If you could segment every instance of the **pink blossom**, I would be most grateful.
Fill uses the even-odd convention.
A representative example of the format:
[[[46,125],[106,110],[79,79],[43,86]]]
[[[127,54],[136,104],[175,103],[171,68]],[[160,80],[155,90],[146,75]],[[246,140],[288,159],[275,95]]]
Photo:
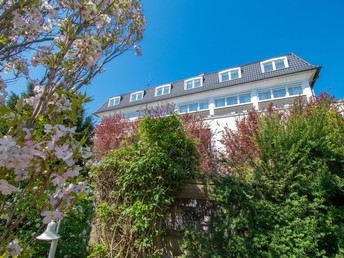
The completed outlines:
[[[45,211],[41,213],[41,217],[42,216],[44,217],[43,222],[45,224],[47,224],[51,222],[52,220],[56,221],[60,221],[64,216],[64,214],[62,212],[58,211]]]
[[[0,191],[1,191],[3,195],[8,195],[15,191],[18,191],[18,189],[12,185],[11,185],[5,180],[1,179],[0,182]]]
[[[67,172],[62,175],[66,178],[70,177],[74,177],[78,176],[80,171],[82,168],[79,166],[75,166],[77,167],[67,169]]]
[[[17,145],[16,144],[16,143],[12,136],[5,136],[2,138],[0,138],[0,151],[7,151],[11,148]]]
[[[25,169],[23,169],[17,172],[16,173],[15,181],[17,181],[17,182],[25,180],[29,178],[28,173],[29,172]]]
[[[52,129],[52,125],[48,124],[45,124],[44,126],[45,130],[44,131],[45,133],[49,133]]]
[[[20,244],[19,244],[17,239],[16,239],[12,241],[7,245],[7,250],[11,256],[12,257],[16,257],[20,254],[20,250],[21,248]]]
[[[42,94],[44,90],[44,87],[40,85],[36,85],[33,90],[35,94]]]
[[[64,183],[65,183],[66,179],[66,177],[58,175],[59,174],[54,173],[53,172],[52,177],[56,177],[52,180],[53,185],[56,186],[60,185]]]
[[[55,149],[55,154],[58,159],[61,159],[65,161],[72,157],[73,153],[71,150],[70,152],[69,145],[65,143],[61,146],[56,146]]]
[[[31,138],[31,133],[29,129],[25,128],[21,129],[26,133],[25,139],[27,139]]]
[[[34,146],[33,145],[33,141],[31,140],[29,140],[25,142],[25,146],[26,145],[30,147]]]

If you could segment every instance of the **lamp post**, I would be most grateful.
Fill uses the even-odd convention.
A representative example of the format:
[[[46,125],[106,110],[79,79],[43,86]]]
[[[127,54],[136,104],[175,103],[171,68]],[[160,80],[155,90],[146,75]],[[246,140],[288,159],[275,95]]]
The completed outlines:
[[[54,258],[55,256],[56,249],[58,240],[61,237],[57,234],[58,232],[60,224],[60,222],[59,221],[57,225],[56,222],[52,220],[47,226],[47,229],[42,234],[35,238],[38,240],[48,241],[52,241],[51,244],[49,252],[48,258]]]

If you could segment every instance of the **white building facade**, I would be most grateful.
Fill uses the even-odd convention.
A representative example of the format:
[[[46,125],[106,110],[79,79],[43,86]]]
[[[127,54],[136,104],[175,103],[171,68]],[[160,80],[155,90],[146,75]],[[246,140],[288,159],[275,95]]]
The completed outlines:
[[[190,78],[131,93],[110,97],[95,113],[100,119],[120,112],[130,119],[136,119],[144,109],[160,105],[173,104],[180,114],[191,113],[201,116],[208,122],[213,132],[215,145],[221,136],[220,131],[226,126],[235,130],[235,120],[243,116],[251,109],[263,111],[272,103],[277,108],[286,108],[294,102],[295,98],[301,96],[307,100],[314,95],[313,88],[320,71],[321,67],[313,65],[292,53],[286,55],[235,67],[207,74],[203,74]]]

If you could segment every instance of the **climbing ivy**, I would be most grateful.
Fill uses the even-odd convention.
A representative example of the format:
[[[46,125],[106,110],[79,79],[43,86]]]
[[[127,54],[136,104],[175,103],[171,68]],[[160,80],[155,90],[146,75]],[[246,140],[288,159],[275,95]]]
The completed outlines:
[[[195,142],[187,136],[180,121],[175,114],[160,118],[146,117],[138,123],[138,133],[128,136],[119,149],[110,152],[97,167],[93,167],[92,178],[96,188],[97,217],[94,221],[95,234],[94,249],[97,257],[101,257],[101,249],[106,257],[142,257],[157,256],[162,254],[159,238],[163,233],[162,222],[164,215],[174,203],[174,193],[185,180],[196,177],[199,170],[199,154],[195,147]]]

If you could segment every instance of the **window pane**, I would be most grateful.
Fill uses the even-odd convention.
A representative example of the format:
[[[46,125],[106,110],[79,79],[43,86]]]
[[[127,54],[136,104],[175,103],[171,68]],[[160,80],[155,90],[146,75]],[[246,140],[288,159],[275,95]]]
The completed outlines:
[[[137,100],[141,100],[143,97],[143,93],[138,93],[137,96]]]
[[[264,71],[267,72],[274,70],[273,69],[273,67],[272,62],[267,62],[269,63],[265,63],[263,64],[264,68]]]
[[[169,94],[170,92],[170,88],[171,87],[167,86],[163,88],[163,94]]]
[[[155,95],[159,96],[163,94],[163,89],[162,88],[158,88],[157,90],[157,94]]]
[[[250,94],[242,94],[244,95],[239,95],[239,99],[240,103],[246,103],[251,102],[251,99]]]
[[[231,71],[231,79],[235,79],[239,78],[239,71],[237,70],[233,71]]]
[[[188,81],[186,84],[186,88],[188,89],[192,89],[193,87],[193,82],[192,81]]]
[[[273,90],[273,97],[276,98],[285,97],[286,95],[286,90],[284,89],[275,89],[277,90]]]
[[[232,96],[234,97],[228,97],[227,100],[227,105],[236,105],[237,103],[237,96]]]
[[[289,95],[297,95],[302,94],[302,88],[299,86],[295,87],[292,87],[288,88]]]
[[[199,104],[199,108],[200,110],[204,110],[209,108],[209,102],[203,102]]]
[[[283,59],[281,60],[276,60],[275,63],[276,69],[280,69],[285,68],[285,64]]]
[[[198,103],[193,103],[195,104],[189,104],[189,112],[196,111],[197,111],[198,105]]]
[[[200,87],[201,85],[201,80],[200,79],[196,79],[195,81],[194,79],[194,85],[195,89],[196,87]]]
[[[223,99],[216,99],[215,102],[215,107],[221,107],[225,106],[225,98],[221,98]]]
[[[228,81],[229,80],[229,76],[228,72],[224,72],[226,73],[222,73],[221,76],[221,81]]]
[[[179,113],[186,113],[187,111],[187,105],[182,105],[184,106],[179,106]]]
[[[109,104],[107,105],[111,106],[115,105],[115,99],[110,99],[109,102]]]
[[[134,112],[129,114],[129,118],[135,118],[139,117],[139,112]]]
[[[270,91],[266,91],[258,93],[259,99],[260,100],[262,100],[271,99],[271,95]]]
[[[132,94],[130,100],[131,101],[135,101],[136,99],[137,94],[136,96],[136,94]]]

